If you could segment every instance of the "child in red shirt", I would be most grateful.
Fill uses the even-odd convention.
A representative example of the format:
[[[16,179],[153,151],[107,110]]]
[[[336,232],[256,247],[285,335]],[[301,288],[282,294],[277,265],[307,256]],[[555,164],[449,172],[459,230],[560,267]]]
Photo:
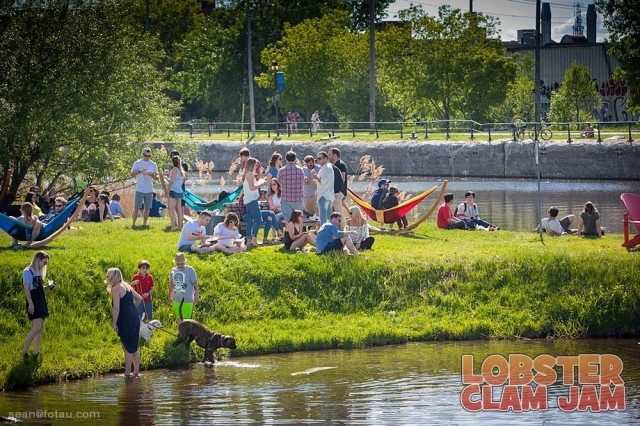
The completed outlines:
[[[134,275],[130,283],[134,290],[143,298],[143,302],[139,303],[136,307],[141,318],[144,312],[147,320],[152,320],[153,318],[152,296],[154,284],[153,277],[149,273],[150,265],[147,260],[141,260],[138,265],[138,274]]]

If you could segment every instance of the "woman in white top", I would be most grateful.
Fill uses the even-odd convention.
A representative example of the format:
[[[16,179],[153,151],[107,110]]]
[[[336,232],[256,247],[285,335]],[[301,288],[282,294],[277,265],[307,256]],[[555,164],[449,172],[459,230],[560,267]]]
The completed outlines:
[[[371,249],[371,248],[375,240],[373,236],[369,236],[369,230],[367,221],[359,207],[353,205],[349,210],[349,219],[346,221],[350,231],[354,231],[357,233],[351,235],[351,237],[355,247],[359,250]]]
[[[259,203],[259,188],[265,185],[266,181],[261,178],[256,180],[256,173],[259,177],[260,172],[257,168],[257,160],[254,158],[249,158],[246,162],[242,173],[243,189],[244,195],[243,201],[246,208],[247,212],[243,218],[246,226],[247,246],[252,247],[258,246],[257,239],[257,234],[262,221]]]
[[[247,248],[243,243],[241,239],[241,235],[237,227],[239,220],[238,216],[232,212],[227,214],[224,221],[216,225],[212,236],[217,237],[218,241],[214,246],[217,251],[229,254],[242,252],[247,250]]]
[[[183,227],[184,217],[181,202],[184,195],[182,186],[185,180],[185,173],[182,166],[182,162],[180,156],[173,156],[171,160],[172,162],[172,168],[169,175],[169,182],[168,186],[169,190],[168,199],[168,206],[171,223],[171,230],[174,231]]]

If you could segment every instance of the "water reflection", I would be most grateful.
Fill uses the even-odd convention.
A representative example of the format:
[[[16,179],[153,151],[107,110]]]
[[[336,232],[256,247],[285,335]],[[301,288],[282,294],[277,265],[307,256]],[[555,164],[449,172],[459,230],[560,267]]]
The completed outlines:
[[[640,420],[640,348],[635,340],[535,340],[531,341],[490,341],[413,343],[397,346],[347,351],[338,350],[249,357],[220,362],[210,369],[199,364],[183,369],[147,371],[141,379],[127,381],[120,375],[40,387],[25,392],[0,394],[0,417],[14,411],[52,410],[75,412],[98,412],[101,424],[171,425],[249,423],[270,424],[312,424],[328,422],[354,424],[558,424],[637,424]],[[613,353],[624,361],[623,378],[625,382],[627,409],[621,412],[562,412],[555,402],[558,396],[568,395],[567,387],[561,386],[561,376],[549,390],[549,407],[547,411],[515,412],[466,412],[460,404],[462,355],[473,354],[477,371],[482,360],[493,354],[523,353],[533,358],[539,354],[568,355]],[[40,424],[87,424],[87,419],[69,418],[27,423]]]
[[[606,227],[610,233],[623,233],[622,216],[625,212],[620,200],[620,194],[627,192],[640,193],[640,181],[565,181],[559,180],[543,181],[541,185],[541,210],[537,205],[537,182],[532,180],[481,179],[472,178],[449,179],[448,191],[453,193],[457,203],[464,202],[464,192],[471,190],[476,193],[476,201],[481,215],[484,219],[505,229],[520,231],[527,231],[535,228],[538,209],[545,216],[549,206],[555,205],[559,208],[561,216],[571,213],[579,215],[586,201],[592,201],[601,214],[601,224]],[[391,176],[392,184],[408,195],[415,195],[434,185],[440,184],[443,179],[405,176]],[[229,191],[235,189],[225,181],[224,187],[218,184],[221,176],[215,175],[211,181],[194,181],[190,189],[207,199],[213,199],[222,189]],[[428,209],[433,201],[430,196],[408,214],[409,222],[414,221]],[[355,180],[350,187],[361,195],[372,189],[372,182]],[[435,214],[429,219],[435,221]],[[228,180],[228,175],[223,177]]]

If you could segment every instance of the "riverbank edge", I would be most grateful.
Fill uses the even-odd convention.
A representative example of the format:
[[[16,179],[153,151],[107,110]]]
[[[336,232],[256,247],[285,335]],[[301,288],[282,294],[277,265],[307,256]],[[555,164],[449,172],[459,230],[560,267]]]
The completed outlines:
[[[505,139],[490,142],[474,141],[459,142],[428,140],[355,141],[328,138],[313,141],[295,140],[281,138],[268,141],[241,142],[221,140],[196,140],[189,142],[187,146],[194,146],[197,151],[188,153],[203,161],[214,163],[214,172],[225,172],[238,157],[238,151],[245,146],[251,150],[251,154],[266,164],[274,152],[285,153],[290,149],[297,153],[299,159],[333,147],[340,149],[343,161],[348,165],[351,173],[358,174],[361,170],[359,165],[363,156],[370,156],[375,163],[384,167],[385,174],[400,176],[501,178],[516,179],[536,179],[538,174],[534,142],[530,140],[516,141]],[[616,138],[597,143],[593,140],[576,140],[571,143],[564,141],[541,141],[538,160],[541,177],[545,179],[639,180],[640,176],[637,166],[640,162],[640,143]],[[155,141],[155,147],[173,147],[175,143]]]
[[[417,341],[521,338],[638,336],[640,332],[640,298],[637,286],[629,285],[629,278],[640,266],[638,255],[619,248],[619,234],[596,240],[572,238],[550,240],[543,247],[534,234],[517,232],[473,233],[437,230],[432,224],[425,224],[417,233],[403,237],[377,236],[377,249],[357,258],[297,256],[279,251],[277,247],[262,248],[243,256],[189,256],[189,260],[210,287],[202,303],[200,320],[215,330],[240,337],[241,348],[231,355],[236,357],[274,353],[329,349],[349,349]],[[156,253],[148,257],[158,278],[168,275],[175,247],[163,237],[167,231],[158,221],[152,222],[153,231],[140,244],[121,238],[132,231],[124,223],[88,224],[50,249],[54,256],[56,278],[67,285],[60,285],[52,302],[62,299],[45,328],[45,356],[25,362],[17,357],[26,331],[21,290],[0,294],[1,335],[14,337],[3,340],[0,379],[3,390],[15,390],[28,386],[122,372],[122,353],[117,339],[108,325],[110,312],[102,283],[105,267],[119,265],[128,277],[142,253]],[[183,366],[203,355],[199,348],[172,347],[173,336],[157,332],[149,345],[142,348],[143,369]],[[0,268],[0,284],[11,290],[33,253],[8,251],[15,254]],[[283,277],[279,269],[248,270],[249,265],[284,262],[295,262],[296,266]],[[457,250],[456,237],[464,234],[469,248],[483,254],[472,259]],[[171,331],[172,317],[169,307],[160,305],[156,315]],[[326,280],[318,285],[299,282],[302,269],[312,278],[327,276]],[[101,237],[111,234],[116,237],[108,252],[102,250]],[[223,317],[235,314],[254,319],[225,321]],[[82,332],[75,341],[68,341],[69,329]],[[158,289],[157,300],[164,300],[164,279]],[[77,304],[77,293],[85,294],[88,304]],[[266,302],[274,306],[252,316],[250,309],[264,309]],[[68,248],[83,246],[85,252],[74,255]],[[330,258],[335,270],[319,269]],[[410,253],[402,249],[407,242],[415,242]],[[514,251],[503,252],[508,244],[514,245]],[[429,262],[420,259],[429,252]],[[587,253],[592,261],[582,263]],[[319,299],[321,309],[312,307]],[[14,325],[16,316],[22,325]]]

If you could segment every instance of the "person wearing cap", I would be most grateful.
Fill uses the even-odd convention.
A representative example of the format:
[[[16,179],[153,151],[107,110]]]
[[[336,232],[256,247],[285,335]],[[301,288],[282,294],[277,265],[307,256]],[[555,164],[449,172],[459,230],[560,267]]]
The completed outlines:
[[[548,217],[541,220],[541,225],[543,230],[547,232],[549,236],[569,235],[574,232],[569,228],[575,219],[575,215],[570,214],[557,221],[557,216],[559,213],[559,209],[553,205],[548,211]],[[536,227],[534,231],[538,231],[540,227]]]
[[[212,237],[212,236],[206,234],[206,228],[211,218],[211,213],[208,211],[201,211],[197,220],[188,219],[182,229],[177,247],[179,252],[209,253],[215,251],[214,246],[206,241]],[[195,243],[199,240],[201,241],[201,245],[199,246]]]
[[[378,188],[374,192],[371,201],[371,205],[374,209],[381,210],[385,209],[382,203],[388,194],[391,180],[387,179],[380,179],[377,184]],[[380,223],[380,229],[384,231],[384,223]]]
[[[151,149],[147,147],[143,151],[143,157],[134,163],[131,170],[131,177],[137,179],[133,213],[132,215],[133,219],[132,226],[136,226],[137,219],[139,210],[144,208],[143,215],[143,225],[146,226],[153,201],[153,180],[158,177],[158,168],[155,162],[151,161]]]
[[[379,210],[383,209],[382,205],[382,201],[384,200],[387,195],[389,191],[391,180],[387,179],[380,179],[377,184],[378,188],[374,192],[371,201],[371,206],[375,209],[379,209]]]
[[[454,215],[458,218],[465,220],[468,227],[478,229],[478,226],[485,230],[492,231],[500,230],[498,229],[500,228],[492,224],[481,219],[479,215],[477,206],[474,202],[475,194],[472,190],[465,193],[465,201],[456,208]]]
[[[454,195],[451,193],[446,193],[444,196],[444,202],[440,206],[437,213],[437,224],[438,228],[445,229],[469,229],[465,221],[461,219],[456,218],[453,214],[451,207],[454,201]]]
[[[193,315],[193,307],[199,303],[199,290],[196,271],[190,266],[186,265],[186,255],[180,252],[175,254],[174,259],[175,266],[170,272],[168,291],[169,302],[171,303],[179,325],[183,319],[192,319]]]

